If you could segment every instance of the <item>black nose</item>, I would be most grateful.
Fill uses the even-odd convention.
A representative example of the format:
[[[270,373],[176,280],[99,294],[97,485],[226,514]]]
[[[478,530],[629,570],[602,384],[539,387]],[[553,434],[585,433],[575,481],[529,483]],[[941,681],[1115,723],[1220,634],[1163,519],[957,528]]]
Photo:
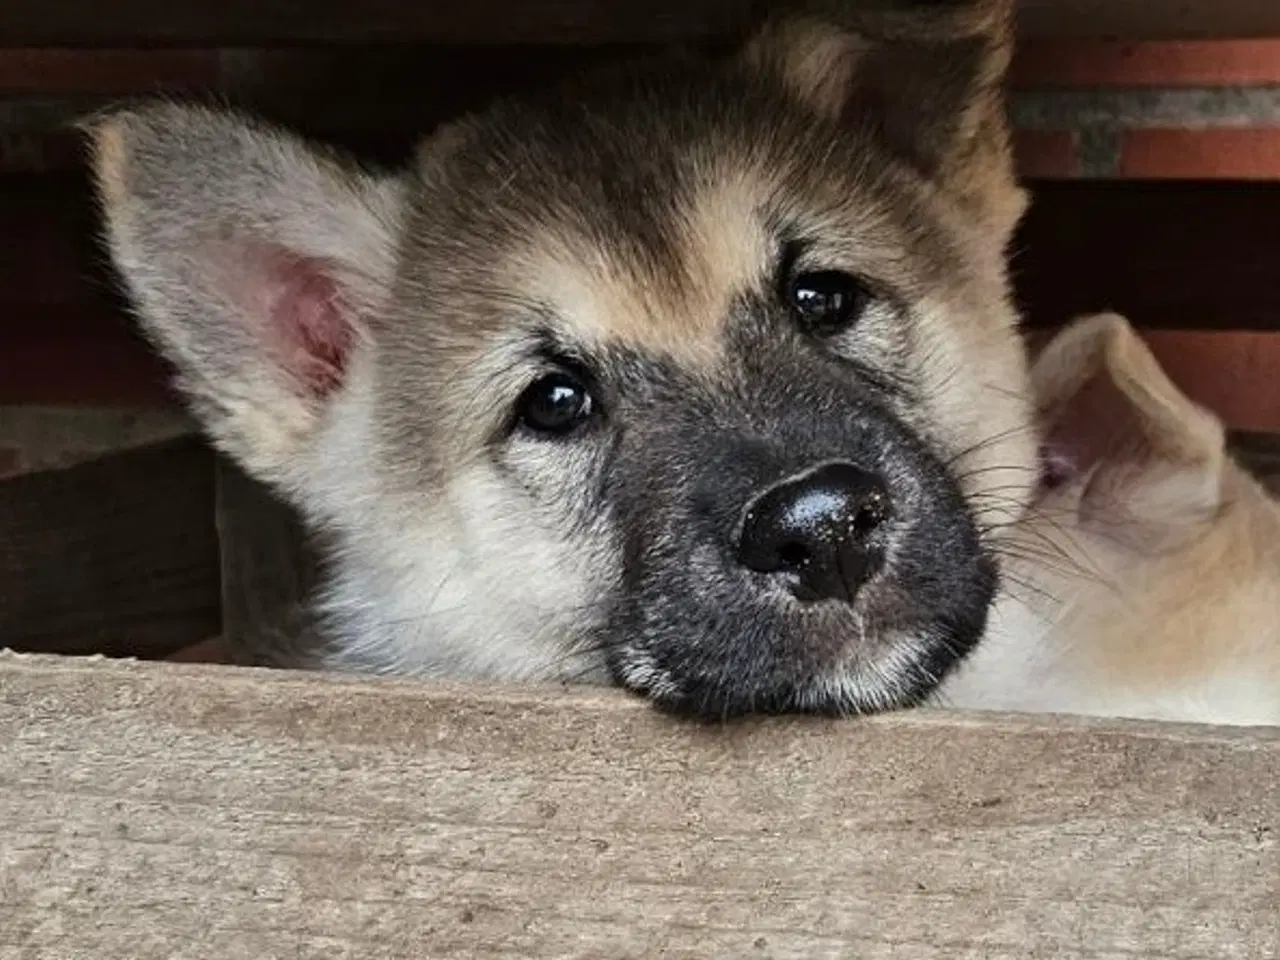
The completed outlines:
[[[802,601],[839,600],[851,603],[859,587],[874,573],[883,555],[878,532],[890,515],[890,500],[881,479],[848,463],[830,463],[784,481],[760,494],[747,508],[738,546],[738,562],[756,572],[788,576],[795,596]]]

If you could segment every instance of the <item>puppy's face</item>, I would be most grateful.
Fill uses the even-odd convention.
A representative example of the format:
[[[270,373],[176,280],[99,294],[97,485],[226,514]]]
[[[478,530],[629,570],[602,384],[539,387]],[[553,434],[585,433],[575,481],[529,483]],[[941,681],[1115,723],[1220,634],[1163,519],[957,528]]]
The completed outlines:
[[[1002,251],[1023,204],[1011,177],[998,87],[1007,57],[1008,11],[1001,2],[930,4],[928,14],[876,2],[836,23],[793,21],[765,28],[740,56],[720,61],[666,57],[618,67],[541,94],[507,101],[435,134],[406,173],[376,177],[239,117],[165,105],[112,116],[96,127],[97,167],[113,251],[144,323],[177,364],[188,396],[221,446],[288,496],[338,544],[326,604],[334,664],[388,671],[611,678],[673,707],[702,712],[878,709],[918,700],[981,633],[996,580],[992,538],[1022,507],[1032,474],[1023,367],[1008,303]]]

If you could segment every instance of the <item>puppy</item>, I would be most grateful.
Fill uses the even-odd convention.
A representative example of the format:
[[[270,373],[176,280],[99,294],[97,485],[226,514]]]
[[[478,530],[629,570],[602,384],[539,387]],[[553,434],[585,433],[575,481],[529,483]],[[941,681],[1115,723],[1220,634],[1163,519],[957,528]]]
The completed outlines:
[[[1264,488],[1228,456],[1222,424],[1179,392],[1126,320],[1114,314],[1081,319],[1058,334],[1035,362],[1031,376],[1045,425],[1046,481],[1033,511],[1004,545],[1005,590],[991,617],[988,638],[938,690],[935,701],[959,707],[1055,712],[1231,724],[1280,724],[1280,506]]]
[[[1010,56],[1012,0],[826,3],[761,25],[735,56],[655,55],[500,102],[428,136],[408,168],[382,173],[238,113],[161,102],[109,113],[90,124],[107,243],[144,329],[177,368],[179,385],[214,443],[294,505],[332,548],[312,619],[323,642],[309,666],[408,675],[617,682],[669,709],[716,716],[752,711],[866,712],[919,702],[982,635],[998,579],[999,538],[1029,500],[1035,449],[1024,359],[1010,302],[1004,250],[1025,203],[1012,168],[1001,86]]]

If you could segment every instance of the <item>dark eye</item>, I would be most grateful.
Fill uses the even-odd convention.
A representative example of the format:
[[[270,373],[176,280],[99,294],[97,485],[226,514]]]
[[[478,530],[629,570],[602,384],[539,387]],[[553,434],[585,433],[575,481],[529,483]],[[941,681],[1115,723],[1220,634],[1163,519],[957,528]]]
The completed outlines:
[[[580,381],[565,373],[552,373],[535,381],[523,391],[516,406],[519,423],[528,429],[541,434],[562,435],[569,433],[589,420],[594,412],[594,401],[589,391]]]
[[[870,297],[863,284],[851,275],[838,271],[817,271],[798,275],[791,283],[788,292],[790,304],[805,332],[818,336],[830,336],[846,330],[856,322],[863,312]]]

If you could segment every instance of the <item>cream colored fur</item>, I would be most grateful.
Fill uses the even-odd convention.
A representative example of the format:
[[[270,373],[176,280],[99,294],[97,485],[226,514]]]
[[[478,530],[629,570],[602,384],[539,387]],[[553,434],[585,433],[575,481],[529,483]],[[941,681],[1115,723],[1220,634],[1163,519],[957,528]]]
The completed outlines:
[[[1043,496],[1029,518],[1017,526],[1006,550],[1005,587],[982,645],[940,689],[935,702],[965,708],[1080,714],[1243,725],[1280,725],[1280,505],[1227,454],[1222,424],[1179,392],[1123,317],[1108,314],[1081,319],[1058,335],[1037,360],[1032,375],[1042,417],[1051,424],[1091,380],[1106,380],[1113,400],[1094,413],[1111,415],[1122,436],[1111,440],[1100,461]]]

